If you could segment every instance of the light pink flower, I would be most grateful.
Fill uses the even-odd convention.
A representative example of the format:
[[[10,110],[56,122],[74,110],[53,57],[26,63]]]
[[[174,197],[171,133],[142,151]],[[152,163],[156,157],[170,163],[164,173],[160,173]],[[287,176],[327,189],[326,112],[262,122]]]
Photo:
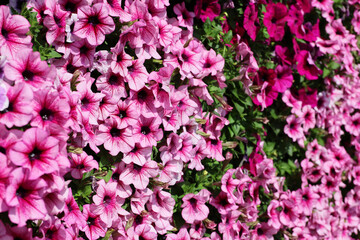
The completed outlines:
[[[91,45],[95,46],[99,45],[103,43],[105,39],[105,34],[108,34],[115,30],[115,25],[113,20],[108,14],[108,9],[105,4],[99,3],[95,3],[92,7],[88,6],[83,6],[79,8],[77,12],[79,20],[75,23],[74,30],[74,35],[80,38],[85,38]]]
[[[98,169],[99,167],[98,163],[96,160],[95,161],[91,155],[88,155],[84,152],[80,153],[82,154],[78,154],[70,153],[71,171],[71,176],[76,179],[81,179],[84,172],[89,172],[93,169]]]
[[[98,186],[96,190],[96,195],[93,196],[94,205],[93,203],[90,207],[90,209],[94,214],[99,215],[101,220],[110,228],[112,224],[118,218],[118,214],[123,215],[128,215],[127,211],[121,207],[125,200],[117,195],[117,182],[106,183],[103,179],[97,182]]]
[[[0,37],[0,51],[1,55],[9,57],[17,57],[16,54],[23,50],[32,46],[31,40],[31,36],[27,35],[29,30],[30,24],[23,16],[17,15],[11,15],[9,7],[2,5],[0,8],[0,28],[1,32]]]
[[[151,160],[147,162],[143,165],[139,165],[132,163],[122,172],[119,179],[128,185],[132,184],[138,189],[142,190],[146,188],[149,183],[149,178],[152,177],[156,177],[158,173],[158,167],[156,162]]]
[[[184,220],[188,223],[194,223],[195,220],[201,221],[207,218],[209,211],[208,207],[205,204],[209,199],[211,193],[207,190],[206,189],[202,189],[197,195],[190,193],[191,194],[186,194],[183,198],[183,203],[181,206],[183,209],[181,213]]]
[[[116,156],[119,152],[126,153],[131,151],[135,145],[136,140],[133,136],[131,131],[129,127],[124,126],[120,126],[118,122],[110,118],[105,123],[100,125],[98,134],[99,138],[103,139],[104,143],[104,147],[109,151],[111,155]]]
[[[106,224],[101,221],[99,216],[91,212],[89,204],[85,204],[83,207],[83,214],[85,218],[86,224],[84,227],[80,226],[79,227],[81,231],[85,232],[86,236],[90,240],[95,240],[99,238],[100,237],[104,237],[107,231]]]

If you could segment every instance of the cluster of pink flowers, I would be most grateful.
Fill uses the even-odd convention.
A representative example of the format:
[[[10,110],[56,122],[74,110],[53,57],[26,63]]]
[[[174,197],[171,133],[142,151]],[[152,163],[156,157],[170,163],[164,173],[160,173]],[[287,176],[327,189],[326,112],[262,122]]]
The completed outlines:
[[[353,53],[359,54],[356,36],[344,27],[341,19],[335,19],[331,1],[304,0],[287,3],[276,3],[264,1],[250,1],[244,9],[244,26],[236,26],[232,42],[236,53],[235,60],[242,64],[239,74],[245,91],[262,110],[270,106],[282,94],[282,100],[292,111],[287,117],[284,133],[306,150],[306,157],[298,165],[301,170],[301,189],[284,191],[284,177],[277,177],[273,160],[268,158],[263,149],[264,143],[258,134],[256,146],[243,166],[227,170],[218,183],[219,191],[212,192],[205,188],[192,193],[186,192],[176,202],[171,190],[182,182],[186,171],[207,173],[203,163],[204,158],[226,163],[232,158],[230,151],[224,158],[221,131],[229,122],[225,117],[231,109],[221,97],[208,93],[209,84],[225,89],[224,58],[212,49],[207,49],[193,34],[195,17],[205,22],[207,18],[214,20],[221,12],[221,5],[215,0],[197,0],[193,11],[188,10],[184,2],[171,7],[168,0],[29,0],[26,7],[37,13],[37,20],[43,27],[46,42],[54,47],[61,57],[45,61],[41,60],[40,53],[32,51],[32,38],[28,33],[31,25],[23,16],[11,14],[9,6],[0,6],[0,191],[0,239],[97,239],[105,236],[111,239],[153,239],[162,238],[170,240],[191,239],[217,240],[222,239],[273,239],[276,234],[287,239],[351,239],[350,234],[359,234],[360,212],[360,165],[353,158],[360,158],[359,67],[355,63]],[[267,44],[274,46],[274,68],[259,66],[244,36],[245,32],[251,40],[255,41],[260,30],[258,14],[264,14],[262,22],[267,30]],[[308,80],[320,80],[322,71],[318,66],[321,58],[329,56],[340,65],[333,77],[325,77],[325,90],[320,92],[307,86],[296,90],[292,89],[294,76]],[[320,11],[326,23],[327,38],[320,37],[319,22],[304,22],[314,9]],[[314,128],[322,129],[325,143],[307,139]],[[210,113],[203,111],[202,104],[213,105],[213,95],[223,105]],[[184,223],[180,229],[175,228],[174,210],[177,204],[181,210],[181,217]],[[355,33],[360,33],[360,11],[356,8],[352,22]],[[258,9],[263,3],[267,11],[259,13]],[[234,7],[232,1],[227,1],[226,8]],[[289,43],[283,39],[287,35],[293,40]],[[170,10],[175,17],[167,17]],[[354,5],[359,3],[354,0],[348,3]],[[259,214],[265,204],[266,210]]]
[[[0,221],[0,236],[33,239],[81,239],[81,235],[91,239],[103,238],[108,230],[112,232],[112,239],[155,239],[158,234],[163,235],[174,228],[172,217],[175,202],[168,191],[169,187],[182,180],[183,167],[199,171],[205,168],[201,162],[205,157],[223,161],[220,130],[228,121],[223,117],[227,112],[222,108],[217,109],[217,114],[207,114],[202,111],[200,99],[212,104],[213,100],[203,79],[214,81],[223,89],[225,78],[222,73],[224,59],[213,50],[206,50],[200,41],[192,37],[192,20],[195,15],[180,4],[174,5],[175,18],[168,18],[166,11],[170,1],[125,1],[124,6],[120,1],[53,0],[33,1],[27,3],[27,8],[37,12],[38,20],[46,29],[46,41],[55,47],[62,57],[45,62],[40,59],[40,53],[32,51],[31,36],[27,35],[30,25],[23,16],[11,15],[9,6],[0,6],[1,80],[0,144],[1,150],[0,197],[0,212],[8,214],[8,221]],[[108,182],[93,178],[93,191],[89,203],[79,208],[69,184],[76,179],[82,180],[84,173],[100,172],[101,167],[91,152],[99,153],[101,145],[117,162],[110,170],[112,175]],[[95,49],[120,25],[117,43],[108,51]],[[153,147],[158,148],[160,152],[158,160],[151,157]],[[28,227],[29,219],[39,227],[36,233]],[[149,65],[162,64],[158,71],[148,71]],[[192,216],[188,210],[183,219],[191,222]],[[204,203],[210,199],[208,191],[200,202]],[[201,221],[208,216],[204,211]],[[188,209],[184,197],[184,210]]]

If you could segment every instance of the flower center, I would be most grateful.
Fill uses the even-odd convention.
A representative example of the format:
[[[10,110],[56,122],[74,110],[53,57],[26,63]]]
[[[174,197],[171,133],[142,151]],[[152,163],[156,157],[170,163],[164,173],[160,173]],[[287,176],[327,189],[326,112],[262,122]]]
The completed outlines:
[[[110,77],[108,81],[110,85],[117,86],[119,85],[118,78],[114,75],[110,76]]]
[[[107,195],[106,195],[103,200],[104,205],[107,206],[109,205],[111,201],[111,197]]]
[[[125,110],[121,110],[119,113],[119,117],[122,119],[126,117],[127,117],[126,111]]]
[[[1,30],[1,34],[7,41],[8,39],[8,31],[6,29],[2,28]]]
[[[119,129],[115,128],[112,128],[110,131],[110,135],[113,137],[120,137],[121,133]]]
[[[35,147],[31,153],[30,152],[28,156],[30,161],[39,160],[42,152],[37,148]]]
[[[94,26],[98,25],[99,23],[100,25],[100,22],[97,16],[92,16],[88,18],[88,23]]]
[[[32,81],[34,76],[34,73],[31,71],[27,69],[25,69],[22,74],[22,75],[24,79],[24,80],[28,80]]]
[[[27,194],[27,190],[25,189],[21,186],[17,189],[16,193],[16,197],[17,196],[19,197],[22,198],[26,197]]]
[[[40,115],[44,121],[48,120],[52,120],[53,116],[53,112],[50,110],[46,108],[44,108],[40,111]]]
[[[141,129],[141,133],[144,135],[146,135],[150,133],[151,131],[149,127],[147,126],[142,126]]]

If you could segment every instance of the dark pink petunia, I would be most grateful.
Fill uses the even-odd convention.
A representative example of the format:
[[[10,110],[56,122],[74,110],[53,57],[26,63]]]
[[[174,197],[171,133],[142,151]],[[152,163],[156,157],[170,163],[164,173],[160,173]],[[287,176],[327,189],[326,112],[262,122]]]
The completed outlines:
[[[59,142],[56,138],[49,136],[48,132],[45,131],[39,128],[30,128],[23,133],[22,140],[13,145],[9,152],[9,158],[12,163],[16,165],[29,170],[28,178],[32,180],[38,178],[44,174],[48,173],[52,173],[58,171],[59,167],[56,158],[58,154],[59,148]]]
[[[264,14],[264,18],[263,22],[265,26],[267,29],[269,36],[275,40],[276,41],[281,41],[285,33],[285,24],[287,20],[287,6],[281,3],[271,3],[266,6],[266,13]]]
[[[85,38],[91,45],[95,46],[99,45],[103,43],[105,39],[105,34],[108,34],[115,30],[115,25],[113,20],[108,14],[108,8],[104,4],[100,3],[95,3],[92,7],[88,6],[84,6],[79,8],[77,12],[79,20],[75,23],[74,30],[74,35],[80,38]]]
[[[221,11],[221,9],[220,5],[217,0],[197,0],[195,5],[194,10],[195,13],[197,18],[200,18],[204,23],[208,17],[210,21],[213,21],[215,17],[219,16]]]
[[[45,181],[41,179],[31,180],[29,178],[29,171],[23,168],[17,168],[11,172],[9,178],[9,184],[6,190],[6,194],[5,201],[9,208],[9,217],[12,222],[18,224],[18,226],[25,226],[27,220],[32,219],[43,219],[43,218],[47,212],[45,206],[42,196],[44,188],[46,185]]]
[[[17,15],[11,15],[9,7],[2,5],[0,8],[0,54],[9,57],[15,57],[17,53],[27,48],[31,48],[32,44],[31,43],[31,36],[27,35],[27,33],[29,30],[30,24],[23,16]]]
[[[256,36],[258,32],[260,29],[258,14],[257,8],[255,4],[254,3],[250,3],[246,8],[244,14],[244,27],[246,31],[247,29],[247,33],[254,42],[256,40]]]
[[[62,10],[67,11],[72,13],[76,13],[78,8],[82,6],[88,5],[89,4],[87,0],[59,0],[57,1],[60,6]]]
[[[298,63],[297,65],[297,69],[299,73],[299,74],[304,76],[309,80],[316,80],[322,74],[322,70],[317,67],[312,57],[309,52],[305,50],[301,50],[295,57]]]
[[[284,66],[280,65],[278,65],[275,70],[276,74],[276,76],[273,87],[271,88],[278,92],[282,93],[292,86],[293,81],[293,77],[291,68],[285,65]]]

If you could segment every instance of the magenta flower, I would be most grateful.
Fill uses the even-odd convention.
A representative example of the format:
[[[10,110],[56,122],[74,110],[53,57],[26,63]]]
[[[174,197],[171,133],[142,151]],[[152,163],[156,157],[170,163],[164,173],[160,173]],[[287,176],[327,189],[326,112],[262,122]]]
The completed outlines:
[[[55,69],[53,67],[49,67],[45,61],[41,61],[39,52],[33,52],[32,49],[27,49],[19,52],[16,56],[17,57],[9,60],[4,69],[6,79],[7,79],[16,83],[24,82],[32,87],[33,91],[43,87],[48,86],[54,81],[56,73]]]
[[[110,95],[116,98],[125,98],[127,97],[127,93],[125,87],[125,78],[117,74],[110,72],[105,73],[107,74],[102,75],[97,79],[96,83],[97,89],[103,92],[106,91],[110,93]]]
[[[17,166],[20,166],[26,169],[29,169],[29,173],[28,178],[31,180],[37,179],[44,174],[48,173],[52,173],[58,171],[59,167],[57,161],[54,159],[57,157],[59,150],[59,142],[56,138],[49,136],[48,132],[45,131],[39,128],[30,128],[23,133],[22,140],[13,145],[9,152],[9,158],[11,162]]]
[[[116,120],[121,128],[124,128],[128,126],[133,126],[137,123],[140,116],[140,111],[132,101],[125,100],[127,101],[123,101],[119,100],[116,106],[116,108],[114,112],[113,111],[110,117]]]
[[[47,213],[45,205],[43,199],[43,191],[46,186],[45,181],[41,179],[31,180],[29,178],[29,170],[22,168],[17,168],[11,172],[9,178],[9,184],[6,189],[5,198],[6,203],[10,209],[8,214],[11,221],[19,226],[25,226],[27,220],[43,219]]]
[[[202,189],[197,195],[190,193],[191,194],[186,194],[183,198],[183,203],[181,206],[183,209],[181,213],[184,220],[188,223],[194,223],[195,220],[201,221],[207,218],[209,211],[208,207],[205,204],[209,199],[211,193],[207,190],[206,189]]]
[[[187,228],[183,227],[184,228],[181,228],[179,232],[176,234],[170,233],[172,234],[167,234],[167,236],[166,240],[189,240],[191,239],[189,233],[188,234]]]
[[[72,13],[76,13],[78,8],[82,6],[88,5],[89,4],[87,0],[59,0],[57,1],[60,6],[62,10],[67,11]]]
[[[71,176],[76,179],[81,179],[84,172],[89,172],[93,169],[98,169],[99,165],[97,161],[93,159],[92,155],[88,155],[84,152],[80,153],[82,154],[78,154],[70,153],[71,171]]]
[[[345,127],[346,131],[350,133],[355,136],[359,136],[360,134],[360,113],[355,113],[354,115],[350,116],[345,120],[347,120],[347,124],[345,124]]]
[[[190,12],[186,9],[185,2],[180,3],[182,4],[176,4],[173,9],[174,13],[177,15],[179,27],[180,26],[188,28],[192,28],[193,26],[193,18],[195,17],[195,13],[194,12]]]
[[[91,45],[95,46],[99,45],[103,43],[105,39],[105,34],[108,34],[115,30],[115,25],[113,20],[108,14],[108,9],[104,4],[100,3],[95,3],[92,7],[88,6],[83,6],[79,8],[77,12],[79,20],[75,23],[74,30],[74,35],[80,38],[85,38]]]
[[[144,190],[147,186],[149,183],[149,178],[152,177],[156,177],[158,173],[158,167],[156,162],[151,160],[147,162],[143,165],[139,165],[132,163],[121,173],[120,178],[121,181],[128,185],[132,184],[134,185],[136,189]]]
[[[264,21],[263,19],[264,24],[267,29],[269,36],[275,40],[276,41],[281,41],[285,33],[285,24],[287,20],[287,6],[281,3],[271,3],[266,6],[266,12],[264,15]]]
[[[27,48],[31,48],[32,45],[31,40],[31,36],[27,35],[27,33],[29,30],[30,24],[23,16],[17,15],[11,15],[9,7],[2,5],[0,8],[0,54],[4,56],[11,57],[15,57],[17,53]]]
[[[127,211],[121,207],[125,200],[117,195],[117,182],[106,183],[103,179],[97,182],[98,186],[96,193],[93,197],[94,205],[93,203],[90,207],[91,212],[97,215],[99,215],[101,220],[109,227],[111,227],[113,221],[117,220],[118,214],[123,215],[128,215]]]
[[[277,75],[273,86],[272,88],[276,91],[280,92],[281,93],[285,92],[286,90],[287,89],[291,87],[293,82],[293,77],[291,68],[285,65],[284,66],[280,65],[278,65],[275,69],[276,75]]]
[[[90,211],[90,205],[86,203],[83,207],[83,214],[85,218],[86,224],[84,227],[80,226],[79,227],[81,231],[85,232],[86,237],[90,240],[95,240],[99,238],[100,237],[104,237],[106,233],[107,227],[106,229],[106,224],[101,221],[99,216],[95,214]]]
[[[244,22],[243,27],[244,25],[245,30],[247,30],[247,33],[254,42],[256,40],[256,36],[258,32],[260,29],[258,14],[257,7],[254,3],[250,2],[250,3],[246,8],[244,14]]]
[[[215,17],[219,16],[221,9],[220,5],[217,0],[197,0],[196,4],[194,8],[194,12],[195,12],[197,18],[200,18],[204,23],[208,17],[210,21],[213,21]]]
[[[57,1],[46,1],[47,8],[48,9],[43,12],[47,15],[45,18],[43,22],[44,26],[47,27],[48,30],[46,34],[46,38],[47,42],[51,45],[56,41],[62,43],[65,41],[65,32],[66,20],[69,16],[69,13],[65,11],[61,10],[60,5],[55,2]]]
[[[316,80],[321,73],[322,75],[322,70],[317,67],[309,52],[304,50],[302,50],[295,57],[298,63],[297,68],[299,74],[304,76],[309,80]]]
[[[209,149],[209,153],[208,157],[212,158],[218,161],[224,161],[225,159],[223,155],[222,154],[222,141],[218,139],[210,139],[210,138],[206,140],[206,144],[208,151]]]
[[[175,205],[175,201],[172,197],[170,193],[164,191],[159,187],[155,187],[153,191],[153,196],[152,194],[149,201],[147,204],[150,210],[154,211],[156,213],[165,218],[169,218],[172,217],[173,211],[173,209]]]

